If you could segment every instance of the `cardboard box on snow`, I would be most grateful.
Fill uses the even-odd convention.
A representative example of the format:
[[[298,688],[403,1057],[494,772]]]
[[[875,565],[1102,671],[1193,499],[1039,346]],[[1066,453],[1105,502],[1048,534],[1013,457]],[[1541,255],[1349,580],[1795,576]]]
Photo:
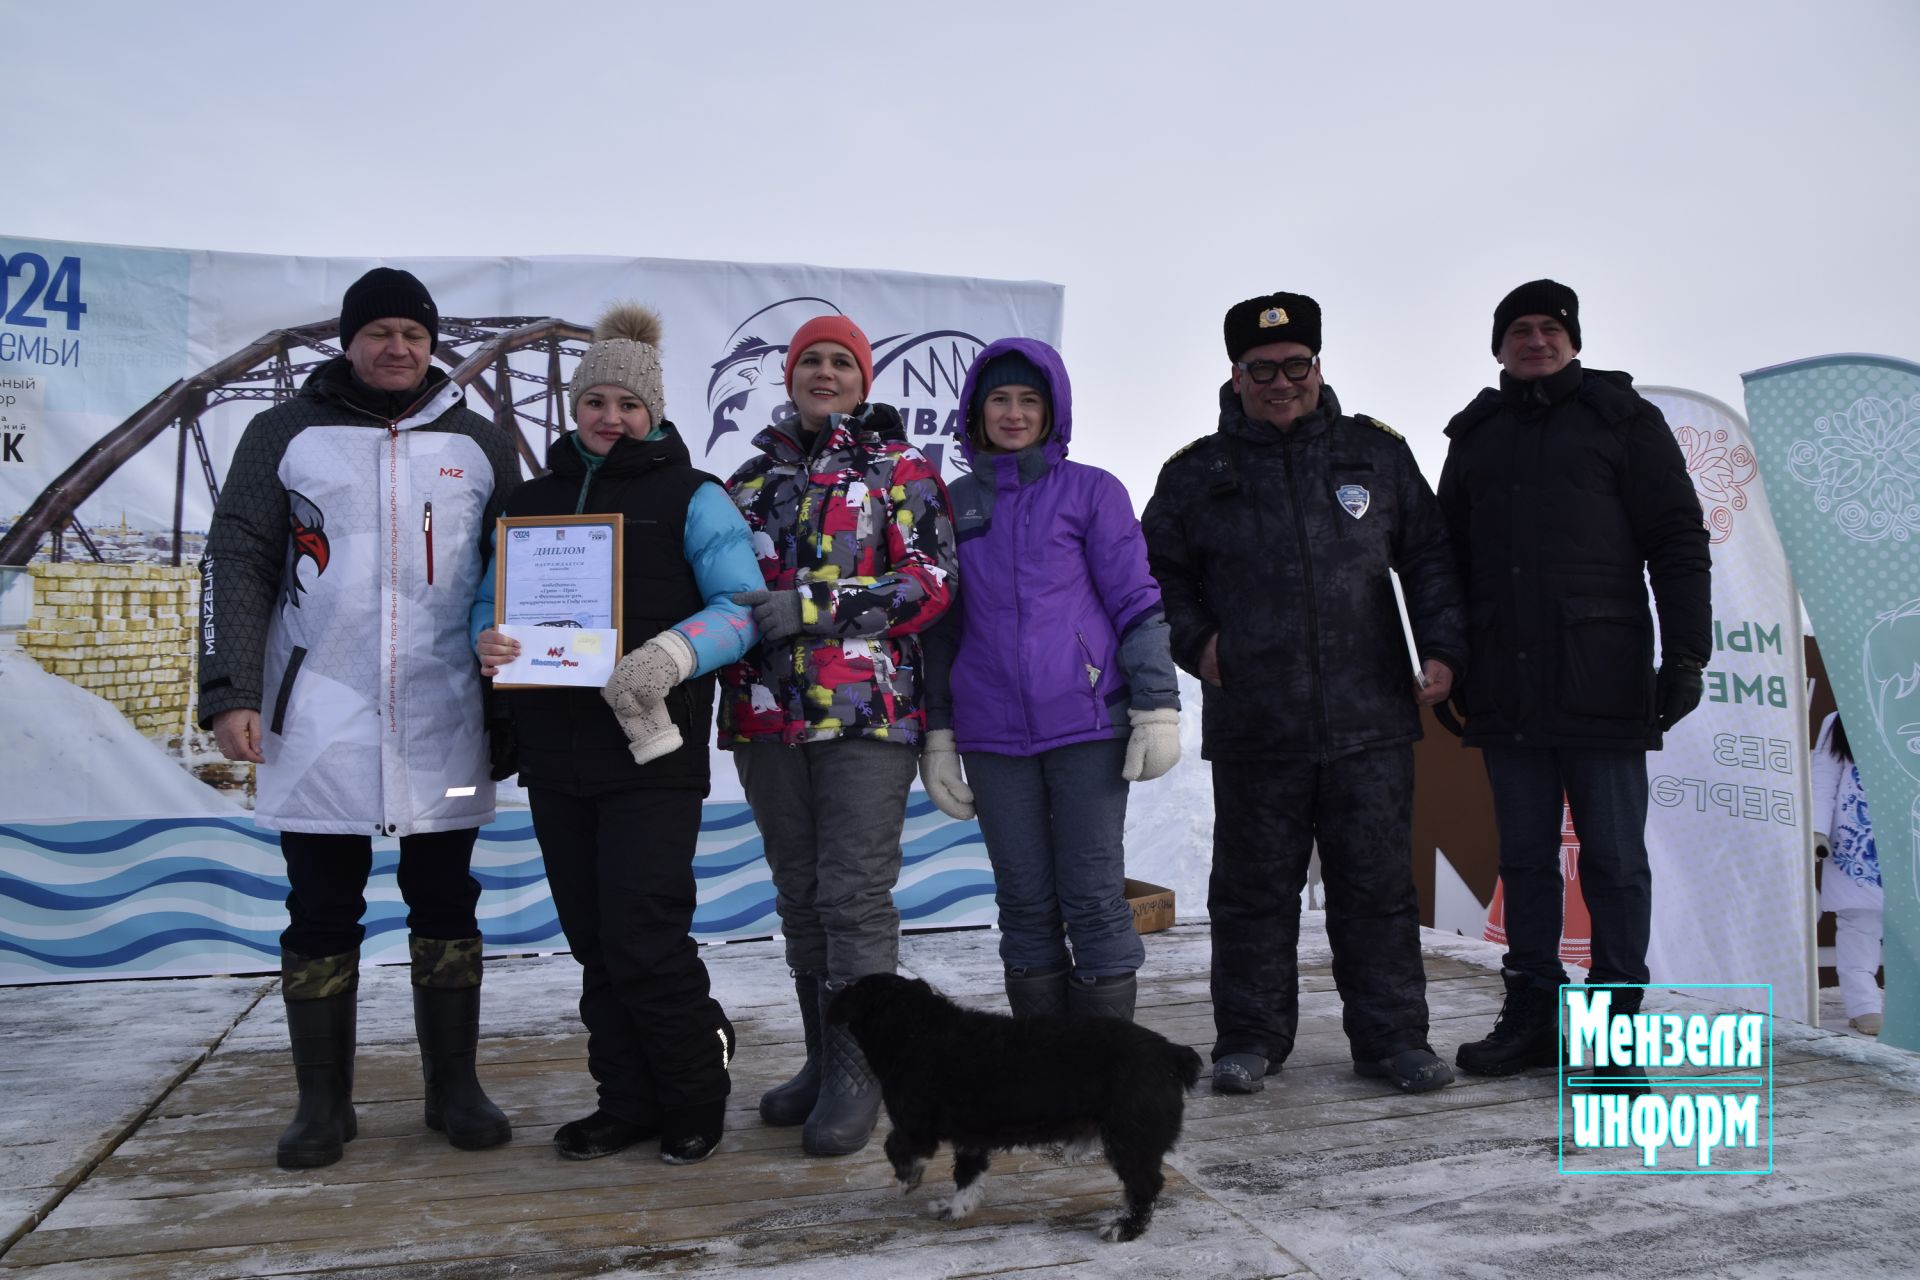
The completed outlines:
[[[1174,896],[1173,890],[1151,883],[1128,878],[1124,882],[1124,892],[1132,911],[1136,933],[1145,934],[1165,930],[1173,924],[1175,919]]]

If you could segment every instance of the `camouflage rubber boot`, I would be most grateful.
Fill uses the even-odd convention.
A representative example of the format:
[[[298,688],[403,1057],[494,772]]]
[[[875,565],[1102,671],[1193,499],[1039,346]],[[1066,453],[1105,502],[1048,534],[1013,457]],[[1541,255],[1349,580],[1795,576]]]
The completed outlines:
[[[284,1169],[328,1166],[342,1158],[344,1143],[357,1135],[357,1124],[351,1101],[358,974],[358,952],[315,958],[284,950],[282,954],[283,993],[299,1098],[296,1115],[277,1141],[276,1163]]]
[[[499,1145],[511,1139],[511,1126],[505,1114],[483,1093],[475,1069],[479,1024],[481,965],[481,938],[441,940],[411,936],[410,941],[415,1021],[425,1081],[425,1123],[429,1129],[445,1133],[454,1147],[473,1151]]]
[[[806,1058],[799,1072],[787,1082],[763,1093],[759,1103],[759,1113],[763,1121],[770,1126],[788,1127],[805,1123],[818,1099],[820,1088],[820,1055],[821,1045],[819,984],[815,973],[794,971],[793,976],[802,1019]]]
[[[1035,973],[1028,970],[1010,968],[1005,971],[1004,986],[1011,1014],[1015,1017],[1062,1014],[1068,1011],[1068,970],[1064,969],[1043,973]]]
[[[1085,981],[1076,977],[1067,984],[1067,1011],[1076,1014],[1092,1014],[1133,1020],[1137,993],[1137,980],[1133,973]]]

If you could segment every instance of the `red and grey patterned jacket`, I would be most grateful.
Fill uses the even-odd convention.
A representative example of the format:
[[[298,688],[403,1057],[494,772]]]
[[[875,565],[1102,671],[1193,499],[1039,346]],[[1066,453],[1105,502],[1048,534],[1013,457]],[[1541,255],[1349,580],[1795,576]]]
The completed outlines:
[[[763,452],[737,469],[726,486],[749,526],[757,559],[770,590],[797,589],[802,599],[802,632],[783,644],[755,646],[744,661],[721,670],[718,741],[723,748],[749,742],[797,743],[859,736],[917,746],[925,729],[920,633],[947,610],[958,576],[947,491],[932,463],[907,442],[898,411],[885,404],[866,404],[850,415],[834,415],[807,451],[794,420],[765,428],[753,442]]]

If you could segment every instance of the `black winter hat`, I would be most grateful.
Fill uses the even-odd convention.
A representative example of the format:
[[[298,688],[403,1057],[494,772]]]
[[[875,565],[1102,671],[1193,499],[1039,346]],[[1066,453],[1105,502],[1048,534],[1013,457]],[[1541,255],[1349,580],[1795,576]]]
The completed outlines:
[[[1576,352],[1582,347],[1577,294],[1570,288],[1550,279],[1539,279],[1521,285],[1512,290],[1498,305],[1494,314],[1492,341],[1493,355],[1498,356],[1507,330],[1515,320],[1528,315],[1543,315],[1553,317],[1562,323]]]
[[[1050,422],[1053,408],[1050,384],[1044,372],[1023,354],[1017,351],[1007,351],[995,357],[983,369],[975,385],[973,401],[969,408],[969,417],[977,417],[988,393],[998,388],[1011,385],[1031,386],[1040,393],[1046,406]]]
[[[348,288],[343,298],[340,317],[340,346],[347,347],[361,328],[379,319],[394,317],[414,320],[426,327],[432,337],[430,350],[437,349],[439,319],[436,304],[424,285],[409,271],[378,266],[363,275]]]
[[[1321,348],[1321,309],[1314,299],[1301,294],[1278,292],[1238,303],[1226,313],[1224,324],[1225,345],[1230,360],[1235,361],[1252,348],[1274,342],[1287,341],[1300,343],[1317,355]]]

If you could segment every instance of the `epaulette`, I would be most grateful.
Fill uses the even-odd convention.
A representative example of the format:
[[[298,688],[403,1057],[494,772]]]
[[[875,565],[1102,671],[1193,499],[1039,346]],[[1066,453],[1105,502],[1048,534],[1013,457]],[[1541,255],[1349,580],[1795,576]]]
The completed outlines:
[[[1208,440],[1213,436],[1202,436],[1181,447],[1167,458],[1163,466],[1169,465]]]
[[[1394,429],[1382,421],[1363,414],[1355,414],[1353,420],[1383,432],[1395,440],[1404,441],[1404,437]]]

